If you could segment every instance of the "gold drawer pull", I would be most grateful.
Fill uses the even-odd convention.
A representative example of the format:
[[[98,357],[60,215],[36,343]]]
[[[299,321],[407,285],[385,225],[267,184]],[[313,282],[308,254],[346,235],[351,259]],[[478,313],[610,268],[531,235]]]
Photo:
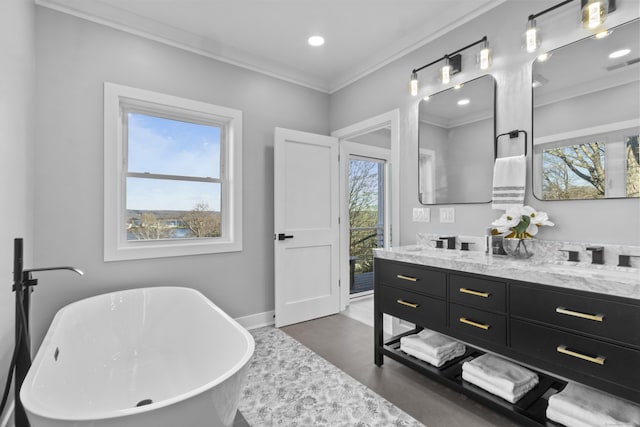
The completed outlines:
[[[597,322],[601,322],[604,318],[604,314],[593,314],[581,313],[578,311],[568,310],[563,307],[556,307],[556,313],[565,314],[568,316],[580,317],[578,318],[584,319],[593,320]]]
[[[417,304],[409,302],[399,299],[397,301],[398,305],[399,304],[407,306],[415,309],[416,308],[420,305],[418,304]]]
[[[487,292],[483,292],[472,290],[465,288],[459,288],[459,292],[472,295],[481,297],[486,298],[488,298],[491,294]]]
[[[491,326],[491,325],[479,323],[470,320],[464,317],[459,317],[459,322],[472,326],[485,330],[488,330]]]
[[[560,345],[556,348],[557,352],[571,356],[587,361],[600,365],[604,365],[606,358],[602,356],[593,357],[586,355],[570,350],[564,345]]]
[[[558,307],[554,310],[558,313],[576,317],[590,320],[595,321],[602,322],[604,318],[604,315],[598,314],[595,315],[583,313],[575,311],[569,310],[563,307]]]
[[[399,279],[415,282],[419,281],[418,280],[417,278],[409,276],[398,274],[397,277]]]

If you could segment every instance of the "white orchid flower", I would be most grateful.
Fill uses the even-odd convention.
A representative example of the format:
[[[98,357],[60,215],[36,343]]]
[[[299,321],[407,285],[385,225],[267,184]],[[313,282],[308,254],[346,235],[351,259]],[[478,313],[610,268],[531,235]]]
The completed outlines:
[[[534,237],[538,232],[540,226],[554,226],[554,223],[550,221],[546,212],[538,212],[530,206],[525,206],[521,207],[515,207],[508,210],[498,219],[491,224],[495,227],[495,231],[501,234],[506,233],[510,233],[505,237],[528,238]]]

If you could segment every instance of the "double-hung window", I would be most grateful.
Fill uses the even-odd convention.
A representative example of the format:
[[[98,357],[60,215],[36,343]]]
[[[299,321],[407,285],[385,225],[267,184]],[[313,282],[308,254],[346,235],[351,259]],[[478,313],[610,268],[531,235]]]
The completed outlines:
[[[105,198],[104,257],[106,261],[162,257],[237,251],[242,250],[242,208],[241,204],[242,172],[242,115],[240,111],[196,101],[105,82],[104,114]]]

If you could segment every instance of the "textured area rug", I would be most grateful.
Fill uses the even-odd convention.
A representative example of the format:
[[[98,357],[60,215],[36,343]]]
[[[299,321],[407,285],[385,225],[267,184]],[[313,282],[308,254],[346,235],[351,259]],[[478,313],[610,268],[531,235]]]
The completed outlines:
[[[423,426],[419,422],[280,330],[272,327],[268,327],[251,331],[255,339],[255,352],[250,362],[246,384],[242,391],[239,409],[250,426],[350,426]]]

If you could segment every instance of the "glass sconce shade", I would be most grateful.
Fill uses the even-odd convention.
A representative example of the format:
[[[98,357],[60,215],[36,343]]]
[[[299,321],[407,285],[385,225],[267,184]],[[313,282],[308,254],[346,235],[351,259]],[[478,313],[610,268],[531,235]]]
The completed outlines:
[[[608,0],[589,0],[585,1],[582,1],[582,26],[589,29],[596,29],[605,22],[609,8],[609,4]]]
[[[527,27],[524,36],[524,46],[527,52],[531,53],[536,51],[539,47],[541,43],[541,40],[539,32],[536,27],[536,23],[534,19],[530,19],[527,24]]]
[[[448,57],[445,57],[445,63],[443,67],[441,69],[441,80],[443,84],[448,84],[450,81],[451,67],[450,62]]]
[[[411,75],[410,84],[410,92],[411,96],[415,96],[418,94],[419,84],[418,78],[417,76],[417,72],[413,72]]]
[[[480,69],[482,70],[486,70],[490,67],[491,63],[491,51],[488,46],[488,42],[485,41],[482,48],[479,53],[478,60]]]

